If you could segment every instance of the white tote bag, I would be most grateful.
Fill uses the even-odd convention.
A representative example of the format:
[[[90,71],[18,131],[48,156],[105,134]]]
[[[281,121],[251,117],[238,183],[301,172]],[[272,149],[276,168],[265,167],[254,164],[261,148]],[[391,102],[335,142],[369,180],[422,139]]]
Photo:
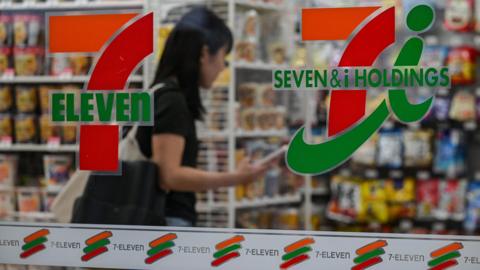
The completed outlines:
[[[83,171],[77,169],[65,186],[52,203],[51,210],[54,215],[55,220],[61,223],[69,223],[72,216],[74,204],[77,198],[82,195],[89,178],[91,171]],[[141,151],[138,143],[136,139],[136,134],[138,129],[138,125],[135,125],[128,133],[126,137],[119,142],[119,159],[125,161],[129,161],[148,160]],[[152,94],[163,86],[163,84],[158,84],[151,89],[150,92]]]

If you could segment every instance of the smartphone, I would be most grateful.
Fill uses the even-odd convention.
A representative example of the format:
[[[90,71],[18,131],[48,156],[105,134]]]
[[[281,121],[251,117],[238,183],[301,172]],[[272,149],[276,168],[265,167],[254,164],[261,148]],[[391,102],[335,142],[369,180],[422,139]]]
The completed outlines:
[[[288,147],[288,145],[283,145],[283,146],[276,150],[259,160],[255,161],[253,165],[256,166],[261,166],[267,164],[273,160],[280,157],[281,156],[287,151]]]

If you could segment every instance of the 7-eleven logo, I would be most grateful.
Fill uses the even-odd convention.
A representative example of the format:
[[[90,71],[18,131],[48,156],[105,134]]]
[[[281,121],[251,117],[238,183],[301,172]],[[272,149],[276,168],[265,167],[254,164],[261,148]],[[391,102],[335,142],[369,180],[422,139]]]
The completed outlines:
[[[299,129],[291,141],[286,156],[287,164],[292,171],[301,174],[320,174],[333,169],[349,159],[354,152],[373,135],[392,114],[399,120],[406,123],[419,121],[428,114],[433,102],[433,96],[421,104],[411,104],[408,100],[405,89],[388,89],[388,103],[385,99],[375,110],[372,114],[365,116],[367,90],[332,90],[328,115],[328,140],[319,144],[309,144],[304,141],[304,128]],[[358,7],[354,8],[336,8],[302,9],[302,37],[304,41],[325,40],[350,40],[339,62],[339,67],[367,67],[372,66],[381,53],[395,42],[395,11],[394,7],[383,9],[379,7]],[[418,66],[423,49],[423,40],[416,36],[412,36],[406,41],[394,63],[395,67]],[[427,5],[418,5],[408,12],[407,19],[407,27],[414,32],[423,32],[432,26],[435,16],[433,8]]]
[[[120,14],[76,15],[49,16],[48,21],[49,29],[49,53],[72,53],[76,52],[95,53],[100,54],[90,73],[90,78],[84,89],[90,91],[119,91],[124,89],[130,75],[141,62],[153,52],[153,13],[142,15],[134,13]],[[79,169],[108,172],[117,172],[119,168],[118,153],[119,133],[119,125],[95,124],[81,125],[80,132]]]

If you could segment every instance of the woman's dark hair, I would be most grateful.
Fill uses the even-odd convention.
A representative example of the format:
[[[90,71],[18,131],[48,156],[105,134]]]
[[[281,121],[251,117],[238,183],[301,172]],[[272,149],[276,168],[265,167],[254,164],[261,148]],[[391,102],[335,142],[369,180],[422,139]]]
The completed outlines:
[[[226,46],[227,52],[231,51],[233,44],[233,37],[231,32],[221,18],[211,11],[204,7],[195,7],[181,18],[172,31],[167,39],[164,50],[158,65],[152,86],[165,80],[172,77],[177,79],[179,86],[186,96],[187,103],[192,114],[195,119],[202,119],[202,116],[205,111],[200,98],[199,88],[200,70],[200,59],[203,47],[206,46],[210,54],[216,54],[222,47]]]

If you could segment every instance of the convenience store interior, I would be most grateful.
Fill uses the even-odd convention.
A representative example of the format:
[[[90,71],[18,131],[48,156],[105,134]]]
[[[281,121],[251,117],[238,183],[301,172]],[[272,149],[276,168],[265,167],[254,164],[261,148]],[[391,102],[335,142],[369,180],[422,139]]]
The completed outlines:
[[[480,47],[480,1],[350,0],[335,1],[319,0],[208,0],[202,1],[136,0],[12,1],[0,0],[0,221],[56,222],[49,210],[51,203],[68,180],[76,165],[77,131],[76,126],[50,126],[48,119],[48,93],[52,90],[80,90],[84,88],[95,54],[46,55],[46,15],[51,12],[79,14],[93,12],[155,12],[155,55],[150,58],[130,77],[128,89],[141,89],[150,84],[156,63],[168,34],[182,14],[199,4],[206,5],[220,15],[230,26],[235,36],[234,52],[229,56],[229,66],[220,76],[212,89],[202,91],[202,99],[207,110],[205,121],[198,124],[198,136],[201,141],[198,161],[201,168],[214,171],[234,170],[237,162],[246,156],[259,158],[289,142],[290,137],[302,126],[306,127],[308,140],[313,143],[324,141],[329,97],[329,91],[272,91],[272,70],[290,67],[320,67],[337,66],[346,42],[304,42],[301,38],[301,7],[396,6],[397,44],[376,61],[378,66],[390,66],[404,39],[412,35],[403,25],[405,14],[414,4],[427,3],[436,8],[436,21],[431,30],[421,34],[426,44],[421,61],[422,66],[449,66],[452,78],[451,88],[443,89],[409,89],[410,100],[423,100],[435,93],[435,101],[430,115],[419,123],[405,125],[393,118],[346,163],[327,174],[316,176],[302,176],[292,173],[282,160],[261,180],[245,186],[215,190],[197,194],[198,226],[202,227],[428,234],[480,235],[480,80],[477,54]],[[383,89],[368,91],[367,114],[386,96]]]

